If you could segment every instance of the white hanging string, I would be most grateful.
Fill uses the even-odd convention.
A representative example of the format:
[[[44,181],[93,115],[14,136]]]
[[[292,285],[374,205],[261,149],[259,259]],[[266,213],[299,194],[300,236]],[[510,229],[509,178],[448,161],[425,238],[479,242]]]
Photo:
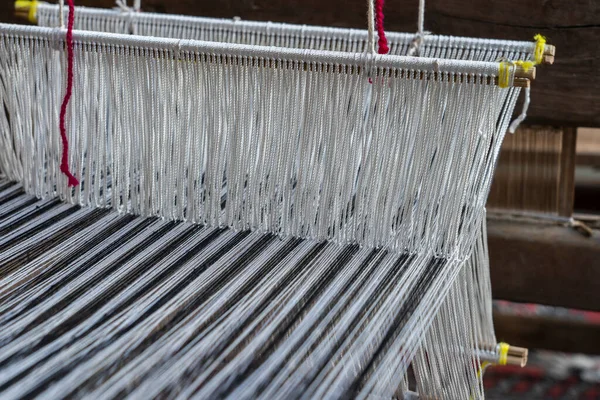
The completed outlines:
[[[424,22],[425,4],[425,0],[420,0],[419,3],[418,25],[418,34],[423,36],[424,32]]]
[[[419,0],[418,25],[418,29],[417,34],[413,40],[407,54],[410,56],[415,56],[413,55],[419,56],[419,51],[422,44],[425,36],[430,33],[424,30],[424,24],[425,4],[425,0]]]
[[[374,0],[368,0],[368,16],[367,14],[368,20],[368,44],[367,48],[370,53],[374,54],[376,53],[375,46],[375,37],[374,32],[375,28],[374,24],[375,20],[374,4]]]
[[[125,12],[136,11],[134,12],[139,12],[141,9],[141,0],[135,0],[132,7],[129,7],[126,0],[116,0],[115,3],[118,8]]]
[[[368,52],[368,30],[325,27],[251,21],[241,21],[200,17],[172,15],[146,12],[132,13],[137,35],[218,42],[302,49],[320,49],[352,53]],[[427,34],[427,38],[418,50],[421,57],[446,59],[466,59],[482,61],[495,61],[500,57],[513,60],[533,58],[533,49],[530,41],[513,41],[440,36]],[[117,7],[112,10],[87,7],[77,7],[76,23],[79,30],[86,30],[119,33],[131,33],[130,24],[124,23],[122,10]],[[386,32],[390,50],[389,55],[407,55],[415,34]],[[39,26],[54,27],[58,26],[58,5],[41,2],[37,7],[37,22]],[[463,51],[455,51],[458,47]]]
[[[354,387],[354,366],[374,365],[364,371],[362,393],[394,393],[398,377],[402,376],[474,242],[468,238],[479,233],[487,183],[514,105],[512,91],[485,84],[455,85],[443,80],[423,84],[419,79],[391,79],[387,85],[368,85],[360,74],[298,73],[301,68],[248,68],[264,56],[305,63],[327,57],[326,64],[357,62],[354,54],[304,52],[285,49],[270,50],[237,46],[233,57],[225,45],[78,32],[76,40],[105,44],[95,51],[76,52],[77,62],[86,73],[77,75],[77,109],[100,110],[86,118],[74,118],[72,162],[85,180],[82,186],[68,192],[55,165],[57,136],[45,126],[53,96],[60,95],[52,51],[15,38],[16,29],[10,28],[11,35],[0,41],[0,50],[22,62],[0,66],[0,74],[15,77],[8,112],[24,116],[22,125],[0,116],[6,143],[16,143],[14,154],[0,147],[23,173],[25,189],[83,205],[110,206],[124,212],[258,231],[235,245],[219,263],[202,261],[208,253],[201,252],[185,266],[191,274],[201,262],[210,266],[206,276],[197,276],[148,320],[118,336],[116,328],[156,303],[157,293],[132,298],[135,306],[107,301],[80,331],[95,330],[72,347],[70,332],[57,339],[61,354],[46,363],[35,363],[36,357],[47,354],[34,351],[31,357],[18,359],[0,379],[0,385],[35,366],[36,371],[8,389],[15,398],[43,379],[50,380],[65,360],[80,359],[82,364],[48,389],[45,397],[53,397],[120,364],[123,348],[136,348],[140,338],[151,338],[159,327],[168,331],[133,362],[101,386],[86,388],[101,393],[127,391],[132,376],[145,377],[137,390],[138,397],[154,397],[170,387],[187,383],[191,394],[211,398],[233,384],[235,373],[244,380],[239,392],[249,389],[279,398],[303,391],[309,397],[333,397],[336,390]],[[245,313],[266,301],[263,289],[244,296],[242,305],[223,315],[217,304],[236,297],[236,287],[248,287],[266,263],[258,259],[242,274],[229,272],[237,253],[258,246],[261,232],[365,245],[351,261],[340,263],[338,276],[320,290],[331,270],[328,266],[342,256],[343,247],[327,246],[318,261],[302,268],[302,277],[285,286],[268,273],[262,285],[280,297],[264,311],[265,329],[230,349],[221,332],[238,332]],[[9,332],[0,329],[0,342],[10,343],[0,360],[27,350],[44,332],[22,330],[70,291],[85,292],[81,299],[52,316],[52,327],[60,328],[129,274],[131,265],[119,265],[94,291],[84,291],[89,281],[129,252],[130,245],[110,254],[104,263],[86,271],[77,281],[45,302],[37,302],[36,313],[18,314]],[[301,304],[306,303],[310,292],[319,294],[320,302],[286,333],[272,359],[246,375],[245,370]],[[408,61],[389,56],[373,65],[378,68],[431,68],[432,62],[441,69],[471,68],[478,75],[497,72],[497,65],[416,59]],[[207,302],[198,303],[196,314],[211,318],[191,318],[165,328],[164,316],[178,313],[181,304],[192,304],[203,288],[224,275],[234,278]],[[352,284],[372,247],[409,252],[417,256],[403,261],[394,250],[381,255],[381,266],[364,269],[364,285]],[[420,277],[424,288],[416,312],[407,312],[403,327],[387,340],[395,315],[421,287]],[[472,303],[462,293],[474,297],[474,292],[459,291],[444,308],[452,315]],[[184,230],[180,225],[168,237],[162,236],[137,257],[145,260]],[[181,286],[188,274],[178,274],[156,289],[167,297],[167,289]],[[153,48],[168,54],[176,48],[176,57],[158,57],[152,62],[137,49]],[[31,102],[35,87],[47,88],[45,102]],[[25,38],[46,36],[41,28],[21,28]],[[146,288],[150,277],[144,274],[125,290]],[[369,16],[372,49],[374,53],[374,5],[370,1]],[[430,252],[452,259],[442,266],[431,262]],[[227,244],[235,233],[227,230],[218,246]],[[93,356],[82,358],[82,349],[94,349]],[[273,252],[286,243],[277,241],[269,245]],[[142,236],[133,238],[132,246],[142,246]],[[448,350],[432,348],[444,360]],[[327,366],[317,375],[314,361]],[[63,228],[87,211],[66,219]],[[464,386],[473,387],[478,377],[471,377]],[[433,278],[427,278],[435,266],[441,272]],[[461,347],[473,348],[469,335]],[[453,377],[461,374],[454,367],[447,372]],[[329,366],[329,353],[339,362]],[[449,393],[458,393],[451,379]],[[56,229],[32,238],[32,243]],[[331,329],[331,334],[322,338],[319,333]],[[346,172],[340,177],[333,165]],[[479,149],[490,149],[495,158]],[[160,229],[168,222],[156,221]],[[104,320],[109,310],[115,316]],[[470,356],[462,365],[471,366]]]
[[[128,33],[135,35],[137,35],[137,29],[135,21],[135,14],[140,12],[141,8],[141,0],[135,0],[133,6],[134,7],[129,7],[126,0],[116,0],[115,3],[117,7],[124,13],[129,17]]]
[[[59,0],[59,26],[60,28],[64,28],[65,27],[64,22],[64,0]]]
[[[429,171],[433,168],[442,168],[446,165],[434,139],[436,135],[458,141],[473,140],[490,140],[496,130],[495,123],[490,122],[481,136],[477,134],[482,117],[491,112],[503,112],[501,105],[509,92],[488,85],[449,88],[442,82],[436,82],[436,96],[427,102],[428,120],[415,124],[412,120],[402,118],[390,111],[401,104],[421,112],[421,96],[431,96],[417,80],[391,80],[392,87],[378,88],[377,102],[367,88],[371,87],[356,75],[343,76],[297,75],[291,69],[267,69],[263,76],[262,70],[246,69],[242,65],[226,68],[219,62],[204,62],[168,64],[169,68],[177,68],[176,74],[147,70],[143,76],[136,65],[125,64],[126,56],[115,66],[115,74],[129,77],[124,81],[111,76],[113,88],[131,84],[131,89],[123,91],[130,97],[102,97],[103,106],[115,111],[110,116],[115,119],[115,113],[125,113],[119,119],[122,128],[106,143],[111,143],[109,172],[97,174],[98,184],[103,183],[104,176],[114,179],[114,207],[143,214],[162,215],[169,219],[189,219],[264,231],[268,230],[301,237],[326,238],[342,242],[348,241],[392,248],[409,247],[418,243],[410,240],[405,228],[411,231],[415,222],[407,218],[404,210],[412,206],[414,199],[424,196],[430,201],[441,196],[432,174],[427,190],[415,185],[393,201],[383,201],[387,196],[398,192],[397,185],[401,185],[413,176],[410,168],[401,163],[403,159],[386,154],[406,145],[407,153],[424,145],[407,145],[414,140],[431,140],[431,145],[422,154],[436,154],[436,163],[432,166],[426,155],[422,159],[424,171]],[[250,122],[243,132],[224,133],[207,141],[206,131],[229,125],[228,115],[244,115],[259,107],[271,108],[280,102],[270,103],[264,92],[272,85],[299,88],[306,84],[311,88],[333,85],[337,88],[324,94],[320,91],[294,94],[300,98],[311,98],[310,108],[299,108],[291,104],[277,112],[260,112],[261,126],[270,127],[289,126],[286,116],[292,113],[310,116],[301,129],[291,128],[274,138],[269,130],[261,135],[251,134],[255,129]],[[223,87],[233,87],[227,93],[247,93],[246,98],[253,97],[253,103],[243,102],[235,96],[222,101],[208,101],[213,95],[208,86],[204,95],[192,98],[167,91],[157,98],[162,102],[155,104],[140,103],[154,115],[168,115],[173,127],[164,124],[162,119],[158,119],[136,112],[137,93],[147,89],[146,83],[158,79],[162,86],[150,90],[162,91],[166,84],[186,86],[185,79],[197,79],[201,73],[208,82],[219,79]],[[209,52],[226,54],[226,45],[198,43],[167,39],[112,35],[110,40],[113,45],[122,44],[129,52],[134,47],[143,46],[168,49],[181,48],[181,53],[202,54]],[[85,150],[104,135],[103,129],[109,121],[103,120],[105,113],[97,113],[100,120],[89,126],[79,126],[73,131],[86,133],[72,138],[75,157],[72,162],[81,176],[95,168],[97,151]],[[467,216],[462,208],[464,191],[457,186],[452,192],[455,201],[450,201],[448,193],[443,194],[449,209],[430,226],[428,221],[425,235],[434,237],[439,230],[445,238],[439,244],[450,251],[458,237],[455,232],[461,228],[453,222],[454,214],[448,210],[459,206],[459,219],[466,224],[470,217],[479,218],[473,208]],[[322,61],[326,55],[328,63],[356,61],[356,55],[330,52],[322,57],[289,49],[243,48],[238,45],[236,50],[255,58],[276,56],[292,61],[301,57],[301,62]],[[270,164],[251,164],[248,159],[238,159],[236,154],[242,154],[248,143],[255,145],[255,157],[267,151],[265,146],[271,146],[274,159],[281,158],[277,165],[284,165],[298,175],[298,183],[291,185],[283,172],[273,175]],[[463,113],[473,129],[459,128],[473,133],[477,137],[446,135],[460,129],[450,125],[464,120],[449,119],[444,123],[430,122],[440,116],[441,104],[447,101],[456,107],[455,113]],[[459,73],[459,66],[465,66],[463,73],[494,74],[498,66],[493,63],[478,63],[449,60],[437,60],[438,70]],[[432,70],[434,62],[426,59],[403,60],[390,56],[372,65],[379,70],[406,63],[406,70]],[[215,128],[204,127],[192,121],[182,123],[189,115],[180,115],[181,111],[192,109],[190,101],[203,101],[203,112],[214,112],[209,120]],[[78,102],[93,102],[98,106],[98,96],[111,92],[83,81],[76,84],[77,88],[85,88],[86,92],[76,97]],[[385,171],[396,178],[379,185],[380,196],[373,196],[369,187],[373,174],[382,175],[382,170],[375,170],[378,160],[385,160]],[[349,172],[345,176],[348,182],[340,185],[340,190],[320,191],[320,185],[332,186],[337,180],[328,173],[333,165],[345,165]],[[167,160],[174,155],[191,151],[187,141],[194,139],[198,149],[190,154],[209,154],[204,164],[185,158],[174,163]],[[134,172],[149,159],[132,160],[133,150],[142,148],[144,144],[148,146],[142,153],[162,154],[162,159],[153,159],[156,164]],[[226,213],[222,214],[220,191],[223,186],[223,176],[227,176],[227,184],[236,191],[226,202]],[[75,38],[80,42],[103,42],[104,34],[78,31]],[[94,193],[81,192],[77,202],[96,204],[101,201]],[[52,154],[46,155],[43,150],[30,157],[21,157],[28,162],[29,158],[43,165],[43,159],[55,159],[51,148]],[[134,132],[139,124],[146,126],[157,124],[156,129],[146,128],[151,134],[140,136],[123,132]],[[304,150],[298,152],[299,161],[279,141],[290,146],[296,142]],[[92,82],[99,83],[104,70],[95,71],[95,65],[86,65],[87,71],[95,74]],[[320,140],[327,142],[330,156],[324,157],[315,145]],[[355,135],[363,135],[363,129],[375,138],[358,144]],[[329,120],[342,118],[323,132],[322,123],[325,114]],[[43,35],[49,35],[46,29],[26,27],[18,29],[29,35],[33,29]],[[28,111],[22,110],[21,115],[37,112],[35,104],[23,102]],[[398,103],[402,97],[401,93],[410,89],[413,93],[409,102]],[[220,157],[213,158],[212,154],[231,154],[231,162],[223,163]],[[322,137],[317,140],[301,132],[322,132]],[[99,65],[105,65],[107,55],[97,52]],[[255,86],[254,79],[270,80],[271,84]],[[186,175],[191,168],[198,169],[189,175],[189,181],[173,178]],[[294,197],[294,211],[292,215],[285,211]],[[428,135],[414,135],[415,129],[427,130]],[[261,212],[266,209],[271,210],[272,216],[266,219]],[[262,187],[261,179],[268,183],[269,196]],[[159,197],[151,200],[146,194],[150,190]],[[184,196],[195,206],[185,208]],[[417,214],[425,213],[424,205],[420,202]],[[337,152],[338,148],[347,150],[353,147],[353,153]],[[173,185],[177,187],[177,191],[159,189]],[[347,91],[350,84],[357,85],[357,91]],[[237,76],[243,73],[248,74],[249,82]],[[140,182],[132,177],[139,173],[144,175]],[[154,139],[164,141],[164,145],[156,147]],[[30,65],[34,70],[25,76],[36,75],[36,65]],[[247,195],[255,197],[254,201],[242,201]],[[370,104],[367,115],[365,121],[364,106]],[[77,123],[87,125],[86,119],[78,119]],[[395,135],[382,134],[390,130],[397,131]],[[384,215],[387,221],[384,225],[378,222]],[[208,174],[199,182],[193,181],[204,174]],[[220,72],[234,75],[225,79]],[[354,208],[348,210],[344,204],[353,204]],[[394,233],[383,233],[391,226]],[[14,51],[18,54],[18,50],[7,47],[6,51]],[[119,144],[130,141],[129,145],[124,147]],[[176,134],[182,129],[188,134]],[[458,173],[461,168],[455,168],[452,173]],[[43,179],[44,184],[50,183],[50,179]],[[356,175],[361,179],[354,185]],[[44,81],[39,85],[52,85]],[[429,124],[436,127],[435,134]],[[145,61],[135,58],[136,63]],[[187,126],[198,128],[192,131]],[[245,143],[240,136],[250,141]],[[253,173],[238,173],[247,170]],[[82,104],[78,108],[89,107]],[[485,202],[482,196],[478,201]]]
[[[530,89],[531,88],[527,87],[524,92],[524,100],[523,107],[521,113],[511,124],[509,128],[509,133],[514,134],[518,128],[521,123],[525,120],[530,103]]]

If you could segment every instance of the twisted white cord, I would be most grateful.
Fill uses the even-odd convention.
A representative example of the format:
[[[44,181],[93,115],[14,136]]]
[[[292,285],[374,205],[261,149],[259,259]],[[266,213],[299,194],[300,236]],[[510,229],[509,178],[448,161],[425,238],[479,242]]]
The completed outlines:
[[[525,88],[525,96],[522,111],[520,115],[512,122],[509,128],[509,133],[514,134],[518,128],[521,123],[525,120],[530,103],[530,88]]]
[[[424,41],[424,37],[429,33],[424,30],[424,24],[425,4],[425,0],[419,0],[418,24],[418,28],[417,33],[415,37],[412,42],[407,54],[410,56],[419,55],[419,50],[421,46]]]
[[[419,3],[418,25],[418,34],[423,36],[424,32],[424,24],[425,4],[425,0],[420,0]]]
[[[64,0],[59,0],[59,26],[60,28],[64,28],[65,27],[64,22]]]
[[[368,0],[368,50],[373,54],[375,54],[375,45],[374,30],[375,28],[374,23],[375,19],[374,6],[374,0]]]
[[[135,14],[140,12],[141,6],[141,0],[135,0],[133,7],[129,7],[126,0],[116,0],[115,3],[118,9],[119,9],[124,13],[128,15],[129,23],[128,28],[129,34],[137,35],[137,30],[135,22]]]
[[[129,7],[126,0],[116,0],[115,3],[118,8],[125,12],[129,12],[133,11],[138,12],[141,10],[141,0],[135,0],[133,6],[134,7]]]

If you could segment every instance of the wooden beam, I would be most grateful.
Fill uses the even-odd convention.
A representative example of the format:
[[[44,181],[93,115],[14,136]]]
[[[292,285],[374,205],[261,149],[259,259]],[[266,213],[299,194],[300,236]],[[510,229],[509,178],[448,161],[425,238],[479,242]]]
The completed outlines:
[[[560,171],[560,176],[558,188],[559,192],[558,201],[558,215],[566,217],[571,217],[573,213],[575,190],[575,175],[576,153],[577,128],[571,127],[563,129],[562,142],[562,148],[561,157],[559,165]]]
[[[586,237],[571,228],[562,226],[499,220],[488,220],[488,239],[490,255],[492,289],[494,298],[520,302],[533,303],[587,310],[600,311],[600,231],[594,231],[593,237]]]
[[[577,132],[577,141],[576,143],[577,147],[576,151],[577,157],[576,162],[578,166],[584,166],[600,168],[600,129],[592,129],[580,128]]]
[[[556,60],[553,66],[542,66],[532,87],[532,101],[527,122],[563,126],[600,126],[600,40],[600,2],[589,0],[558,0],[550,2],[543,0],[508,0],[500,2],[493,0],[470,1],[466,0],[427,0],[426,5],[425,22],[427,30],[440,34],[502,39],[531,40],[537,32],[547,36],[548,42],[556,46]],[[217,2],[201,2],[194,0],[169,1],[163,0],[144,0],[141,5],[145,11],[217,17],[238,17],[251,20],[267,20],[293,23],[365,28],[365,1],[278,0],[225,0]],[[418,0],[403,0],[386,3],[386,29],[393,31],[416,32]],[[0,21],[13,21],[13,1],[1,1],[0,6]],[[105,8],[114,6],[114,0],[78,0],[76,4]]]
[[[569,320],[571,319],[537,316],[523,316],[499,312],[494,312],[494,324],[497,340],[533,349],[541,349],[573,353],[600,354],[600,324],[579,320]]]

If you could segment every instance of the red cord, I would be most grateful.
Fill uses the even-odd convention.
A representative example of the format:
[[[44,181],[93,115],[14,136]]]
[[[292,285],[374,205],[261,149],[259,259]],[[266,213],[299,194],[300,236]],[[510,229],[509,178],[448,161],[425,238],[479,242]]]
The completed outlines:
[[[378,45],[378,54],[387,54],[389,51],[388,42],[384,30],[384,15],[383,10],[384,4],[384,0],[376,0],[375,4],[376,20],[376,26],[379,38]]]
[[[74,62],[73,47],[74,49],[73,40],[74,12],[74,0],[68,0],[69,10],[68,23],[66,39],[68,61],[67,72],[67,87],[60,113],[60,130],[63,148],[61,164],[60,168],[61,172],[67,176],[69,186],[76,186],[80,184],[76,177],[69,171],[69,158],[68,154],[69,150],[69,146],[66,129],[66,114],[68,104],[72,95],[73,87],[73,66]]]

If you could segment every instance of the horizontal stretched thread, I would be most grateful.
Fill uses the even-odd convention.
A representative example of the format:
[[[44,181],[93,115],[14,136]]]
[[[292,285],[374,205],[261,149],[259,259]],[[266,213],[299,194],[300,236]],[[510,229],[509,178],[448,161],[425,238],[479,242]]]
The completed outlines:
[[[36,395],[51,398],[74,394],[91,397],[154,397],[168,393],[187,397],[194,392],[201,398],[223,397],[288,398],[300,392],[315,398],[346,398],[354,387],[355,394],[391,397],[414,355],[422,335],[434,317],[445,290],[435,290],[441,282],[449,287],[460,265],[426,255],[410,256],[379,250],[291,239],[281,240],[269,234],[252,233],[169,222],[156,218],[135,218],[104,210],[93,210],[41,200],[35,201],[21,193],[15,204],[0,204],[2,214],[21,204],[20,220],[15,215],[0,221],[3,275],[0,283],[6,283],[0,306],[0,373],[0,392],[6,400]],[[35,212],[48,207],[41,219]]]
[[[79,21],[86,25],[93,25],[96,30],[106,29],[112,31],[120,30],[121,33],[126,33],[133,22],[137,26],[137,34],[161,31],[172,34],[172,37],[181,37],[194,32],[213,32],[217,35],[222,35],[221,40],[234,41],[244,35],[257,35],[275,38],[280,37],[312,39],[316,42],[328,43],[327,48],[337,41],[360,44],[355,50],[362,53],[367,40],[367,31],[362,29],[354,29],[253,21],[199,17],[142,12],[138,13],[125,13],[115,10],[84,7],[78,7]],[[536,44],[532,42],[508,40],[471,38],[453,36],[427,35],[422,46],[425,52],[435,53],[434,49],[454,50],[494,50],[506,56],[506,53],[526,53],[521,56],[507,57],[513,59],[532,58]],[[40,1],[37,11],[39,23],[49,26],[57,26],[49,21],[56,19],[58,14],[58,6]],[[386,36],[390,44],[391,51],[395,54],[402,54],[394,51],[404,46],[408,47],[414,38],[414,33],[400,33],[387,31]]]
[[[162,50],[178,54],[186,52],[211,54],[215,56],[245,57],[263,59],[295,61],[311,64],[338,65],[352,65],[370,68],[389,68],[436,72],[451,72],[459,74],[474,74],[496,76],[498,72],[498,63],[494,62],[465,61],[461,60],[438,60],[398,56],[383,55],[355,54],[318,50],[305,50],[236,44],[228,44],[190,40],[183,40],[83,31],[74,31],[73,35],[74,43],[78,45],[91,45],[100,48],[119,50],[127,48],[131,49]],[[0,34],[8,38],[18,38],[22,40],[46,40],[54,46],[62,44],[62,40],[57,35],[57,29],[4,24],[0,24]]]
[[[73,107],[86,113],[70,113],[71,166],[84,183],[74,191],[68,190],[55,171],[55,134],[43,116],[52,114],[53,98],[60,94],[61,80],[55,73],[61,53],[54,50],[52,41],[40,34],[40,39],[3,37],[0,43],[9,56],[1,66],[3,75],[15,78],[4,83],[20,97],[7,103],[8,113],[21,115],[22,125],[5,116],[0,123],[11,128],[4,131],[2,169],[23,183],[29,192],[45,196],[59,196],[77,204],[116,208],[123,212],[275,233],[284,237],[293,236],[416,252],[425,243],[435,253],[461,258],[468,254],[489,186],[495,159],[518,91],[487,85],[458,85],[453,81],[425,80],[427,73],[406,72],[419,79],[385,79],[375,76],[372,86],[362,75],[316,71],[308,73],[302,69],[254,68],[226,61],[243,58],[207,54],[190,63],[180,60],[191,54],[180,48],[177,60],[172,48],[146,50],[114,45],[115,35],[95,35],[99,38],[109,37],[113,42],[79,43],[74,55],[81,72],[75,75],[78,92]],[[144,55],[150,53],[165,55],[161,59]],[[48,101],[31,102],[34,95]],[[109,204],[101,194],[111,192]]]

